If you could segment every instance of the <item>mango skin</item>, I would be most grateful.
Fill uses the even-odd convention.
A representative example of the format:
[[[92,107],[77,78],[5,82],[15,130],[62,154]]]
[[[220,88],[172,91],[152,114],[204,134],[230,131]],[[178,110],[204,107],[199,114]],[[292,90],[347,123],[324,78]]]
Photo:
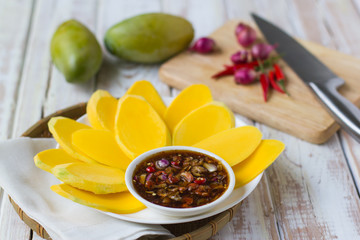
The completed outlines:
[[[111,27],[107,32],[104,39],[105,45],[109,52],[123,59],[134,62],[143,63],[156,63],[161,62],[187,48],[194,36],[194,31],[191,23],[181,17],[160,13],[150,13],[136,16],[125,20]]]
[[[99,44],[92,32],[78,21],[74,20],[70,20],[61,24],[53,35],[51,42],[51,57],[54,64],[64,75],[67,82],[74,83],[79,83],[86,82],[98,72],[102,62],[102,52]]]

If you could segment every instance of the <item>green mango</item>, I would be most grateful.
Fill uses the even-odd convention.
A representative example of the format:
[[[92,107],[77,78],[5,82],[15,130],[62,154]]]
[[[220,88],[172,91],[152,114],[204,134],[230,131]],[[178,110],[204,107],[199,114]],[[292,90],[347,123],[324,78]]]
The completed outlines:
[[[150,13],[136,16],[125,20],[111,27],[106,33],[104,41],[105,41],[105,45],[109,52],[123,59],[134,62],[143,63],[154,63],[161,62],[187,48],[194,36],[194,31],[191,23],[183,18],[167,14],[159,13]]]
[[[75,20],[70,20],[61,24],[53,35],[51,42],[51,57],[54,64],[64,75],[67,82],[75,83],[79,83],[87,81],[96,74],[100,67],[102,62],[102,51],[100,46],[95,37],[89,29],[79,22]]]

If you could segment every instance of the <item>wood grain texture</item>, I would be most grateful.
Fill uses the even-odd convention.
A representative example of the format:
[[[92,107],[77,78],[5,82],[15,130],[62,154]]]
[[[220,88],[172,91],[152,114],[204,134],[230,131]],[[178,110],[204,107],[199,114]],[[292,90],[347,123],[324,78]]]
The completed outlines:
[[[348,28],[344,27],[344,15],[346,15],[347,22],[359,21],[360,6],[359,1],[347,1],[337,2],[333,1],[323,2],[325,1],[320,2],[319,6],[303,11],[311,2],[307,0],[303,1],[292,1],[296,5],[295,9],[300,13],[300,21],[305,25],[308,32],[308,38],[312,40],[323,39],[321,43],[335,49],[342,51],[346,51],[356,56],[359,56],[356,49],[358,49],[358,45],[353,46],[349,43],[355,39],[360,38],[360,31],[350,31]],[[359,194],[360,180],[360,145],[347,134],[342,129],[340,132],[342,148],[348,163]],[[312,31],[310,26],[317,26],[323,30],[319,31]],[[337,8],[341,9],[338,12]],[[340,11],[343,14],[339,14]],[[321,23],[320,25],[315,23]]]
[[[359,224],[360,219],[358,213],[360,207],[357,193],[341,149],[338,146],[338,139],[334,136],[325,146],[313,145],[309,143],[302,142],[299,145],[299,139],[291,139],[286,136],[282,138],[281,134],[276,134],[277,139],[284,140],[286,139],[288,147],[283,155],[268,169],[268,178],[269,182],[277,219],[282,233],[285,239],[332,239],[336,238],[341,239],[356,239],[359,235]],[[266,138],[273,138],[274,131],[268,130]],[[327,150],[323,151],[324,146]]]
[[[186,17],[194,24],[196,37],[206,36],[219,27],[229,19],[242,19],[250,21],[249,11],[255,12],[279,25],[294,36],[313,41],[348,54],[359,56],[359,45],[360,33],[356,27],[360,24],[359,1],[320,0],[315,2],[310,0],[261,0],[247,1],[227,0],[195,1],[153,0],[130,1],[106,0],[75,0],[55,1],[35,0],[33,15],[31,15],[32,1],[14,1],[0,0],[0,46],[6,51],[0,51],[0,138],[16,137],[25,129],[37,121],[43,115],[87,99],[94,90],[99,88],[106,89],[116,96],[121,96],[134,81],[141,79],[149,79],[164,96],[175,95],[180,91],[175,89],[171,91],[167,85],[160,81],[157,73],[159,66],[128,63],[115,59],[104,50],[105,60],[100,73],[85,85],[70,85],[65,82],[63,76],[51,65],[48,49],[49,41],[58,24],[69,18],[74,17],[85,23],[96,35],[101,45],[105,31],[116,22],[140,13],[162,11]],[[256,190],[243,202],[243,206],[235,214],[233,220],[211,239],[355,239],[360,238],[359,227],[359,199],[354,180],[360,187],[360,144],[351,139],[347,134],[342,132],[321,146],[311,144],[262,124],[256,123],[267,138],[281,139],[287,146],[285,153],[268,169]],[[0,239],[32,239],[41,239],[22,223],[7,200],[7,196],[0,189],[0,195],[3,199],[0,210]],[[249,124],[254,124],[252,120],[242,116],[240,117]],[[257,97],[261,100],[260,88]]]
[[[360,49],[358,44],[354,44],[356,40],[360,39],[360,31],[354,31],[353,27],[360,23],[359,15],[360,13],[360,1],[344,1],[340,2],[332,1],[328,2],[323,2],[321,6],[322,6],[324,12],[328,12],[325,19],[332,28],[332,37],[337,43],[336,47],[340,50],[348,52],[358,57],[360,56]],[[354,180],[356,184],[358,193],[360,192],[360,143],[354,141],[345,131],[340,131],[341,141],[342,147],[343,149]],[[352,29],[351,30],[346,27],[343,27],[351,22]]]
[[[20,84],[18,97],[14,119],[14,125],[12,133],[12,137],[17,137],[35,122],[42,117],[42,106],[45,100],[45,93],[48,86],[48,82],[50,65],[49,42],[53,31],[52,19],[54,15],[53,9],[56,7],[56,1],[39,0],[35,5],[28,43],[28,46],[25,58],[25,62],[23,68],[23,72]],[[39,36],[43,36],[40,39]]]
[[[8,198],[7,194],[4,194],[4,198],[2,202],[1,209],[2,209],[1,214],[0,223],[0,239],[9,240],[15,239],[24,240],[30,239],[31,234],[30,229],[19,217],[15,211]]]
[[[33,7],[33,1],[10,1],[2,0],[0,3],[0,70],[0,139],[3,140],[11,137],[11,132],[13,121],[13,114],[15,110],[17,99],[19,83],[23,73],[24,58],[30,31],[31,20]]]
[[[19,86],[23,73],[24,58],[26,54],[33,10],[33,1],[6,1],[2,0],[0,3],[0,76],[0,141],[11,137],[13,126],[15,108],[18,100],[18,96]],[[9,202],[6,194],[1,188],[0,193],[0,239],[29,239],[31,235],[30,230],[18,217]]]
[[[96,30],[97,0],[81,1],[64,0],[66,1],[55,1],[56,5],[52,13],[51,24],[46,30],[48,38],[46,48],[45,50],[48,56],[47,61],[49,65],[47,76],[47,84],[45,89],[40,89],[43,93],[45,103],[43,107],[43,117],[55,111],[75,104],[81,102],[86,102],[89,98],[94,89],[94,78],[85,83],[77,84],[71,84],[67,82],[64,77],[51,62],[49,55],[49,46],[52,35],[60,24],[65,21],[73,18],[81,22],[86,26],[94,33]]]
[[[268,102],[264,103],[261,93],[261,87],[259,82],[249,85],[237,85],[234,83],[233,76],[224,77],[218,80],[211,79],[211,76],[222,69],[222,64],[229,64],[229,57],[235,50],[240,48],[233,34],[233,30],[239,21],[230,21],[211,35],[217,43],[221,51],[210,55],[202,55],[189,52],[185,52],[173,58],[161,66],[159,73],[162,80],[171,86],[182,89],[194,83],[203,83],[210,87],[215,98],[226,103],[232,110],[250,118],[313,143],[322,143],[329,139],[336,131],[339,127],[327,112],[320,104],[310,90],[284,62],[280,61],[288,81],[287,89],[290,95],[282,94],[273,91]],[[360,83],[357,79],[360,68],[360,60],[353,57],[336,52],[311,42],[301,41],[304,46],[327,65],[331,69],[342,78],[346,80],[346,84],[340,89],[340,93],[351,101],[360,104]]]

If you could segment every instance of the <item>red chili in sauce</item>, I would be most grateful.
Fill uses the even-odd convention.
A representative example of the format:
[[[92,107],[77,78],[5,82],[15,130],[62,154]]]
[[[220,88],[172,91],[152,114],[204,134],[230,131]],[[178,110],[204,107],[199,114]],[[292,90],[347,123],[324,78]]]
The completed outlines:
[[[138,164],[134,172],[133,179],[134,188],[143,198],[155,204],[176,208],[188,208],[200,206],[210,203],[219,198],[226,190],[228,186],[229,176],[227,171],[221,162],[207,155],[187,150],[174,150],[159,153],[148,158]]]

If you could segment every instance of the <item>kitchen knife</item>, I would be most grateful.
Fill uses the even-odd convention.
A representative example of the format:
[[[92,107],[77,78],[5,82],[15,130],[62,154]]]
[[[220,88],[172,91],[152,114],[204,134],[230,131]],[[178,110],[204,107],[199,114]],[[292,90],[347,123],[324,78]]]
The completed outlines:
[[[336,75],[314,56],[295,40],[283,31],[271,23],[252,13],[253,18],[268,42],[277,45],[277,52],[281,54],[283,59],[294,71],[310,88],[328,111],[341,127],[351,135],[356,141],[360,142],[360,110],[353,104],[337,92],[337,88],[345,83],[344,80]]]

